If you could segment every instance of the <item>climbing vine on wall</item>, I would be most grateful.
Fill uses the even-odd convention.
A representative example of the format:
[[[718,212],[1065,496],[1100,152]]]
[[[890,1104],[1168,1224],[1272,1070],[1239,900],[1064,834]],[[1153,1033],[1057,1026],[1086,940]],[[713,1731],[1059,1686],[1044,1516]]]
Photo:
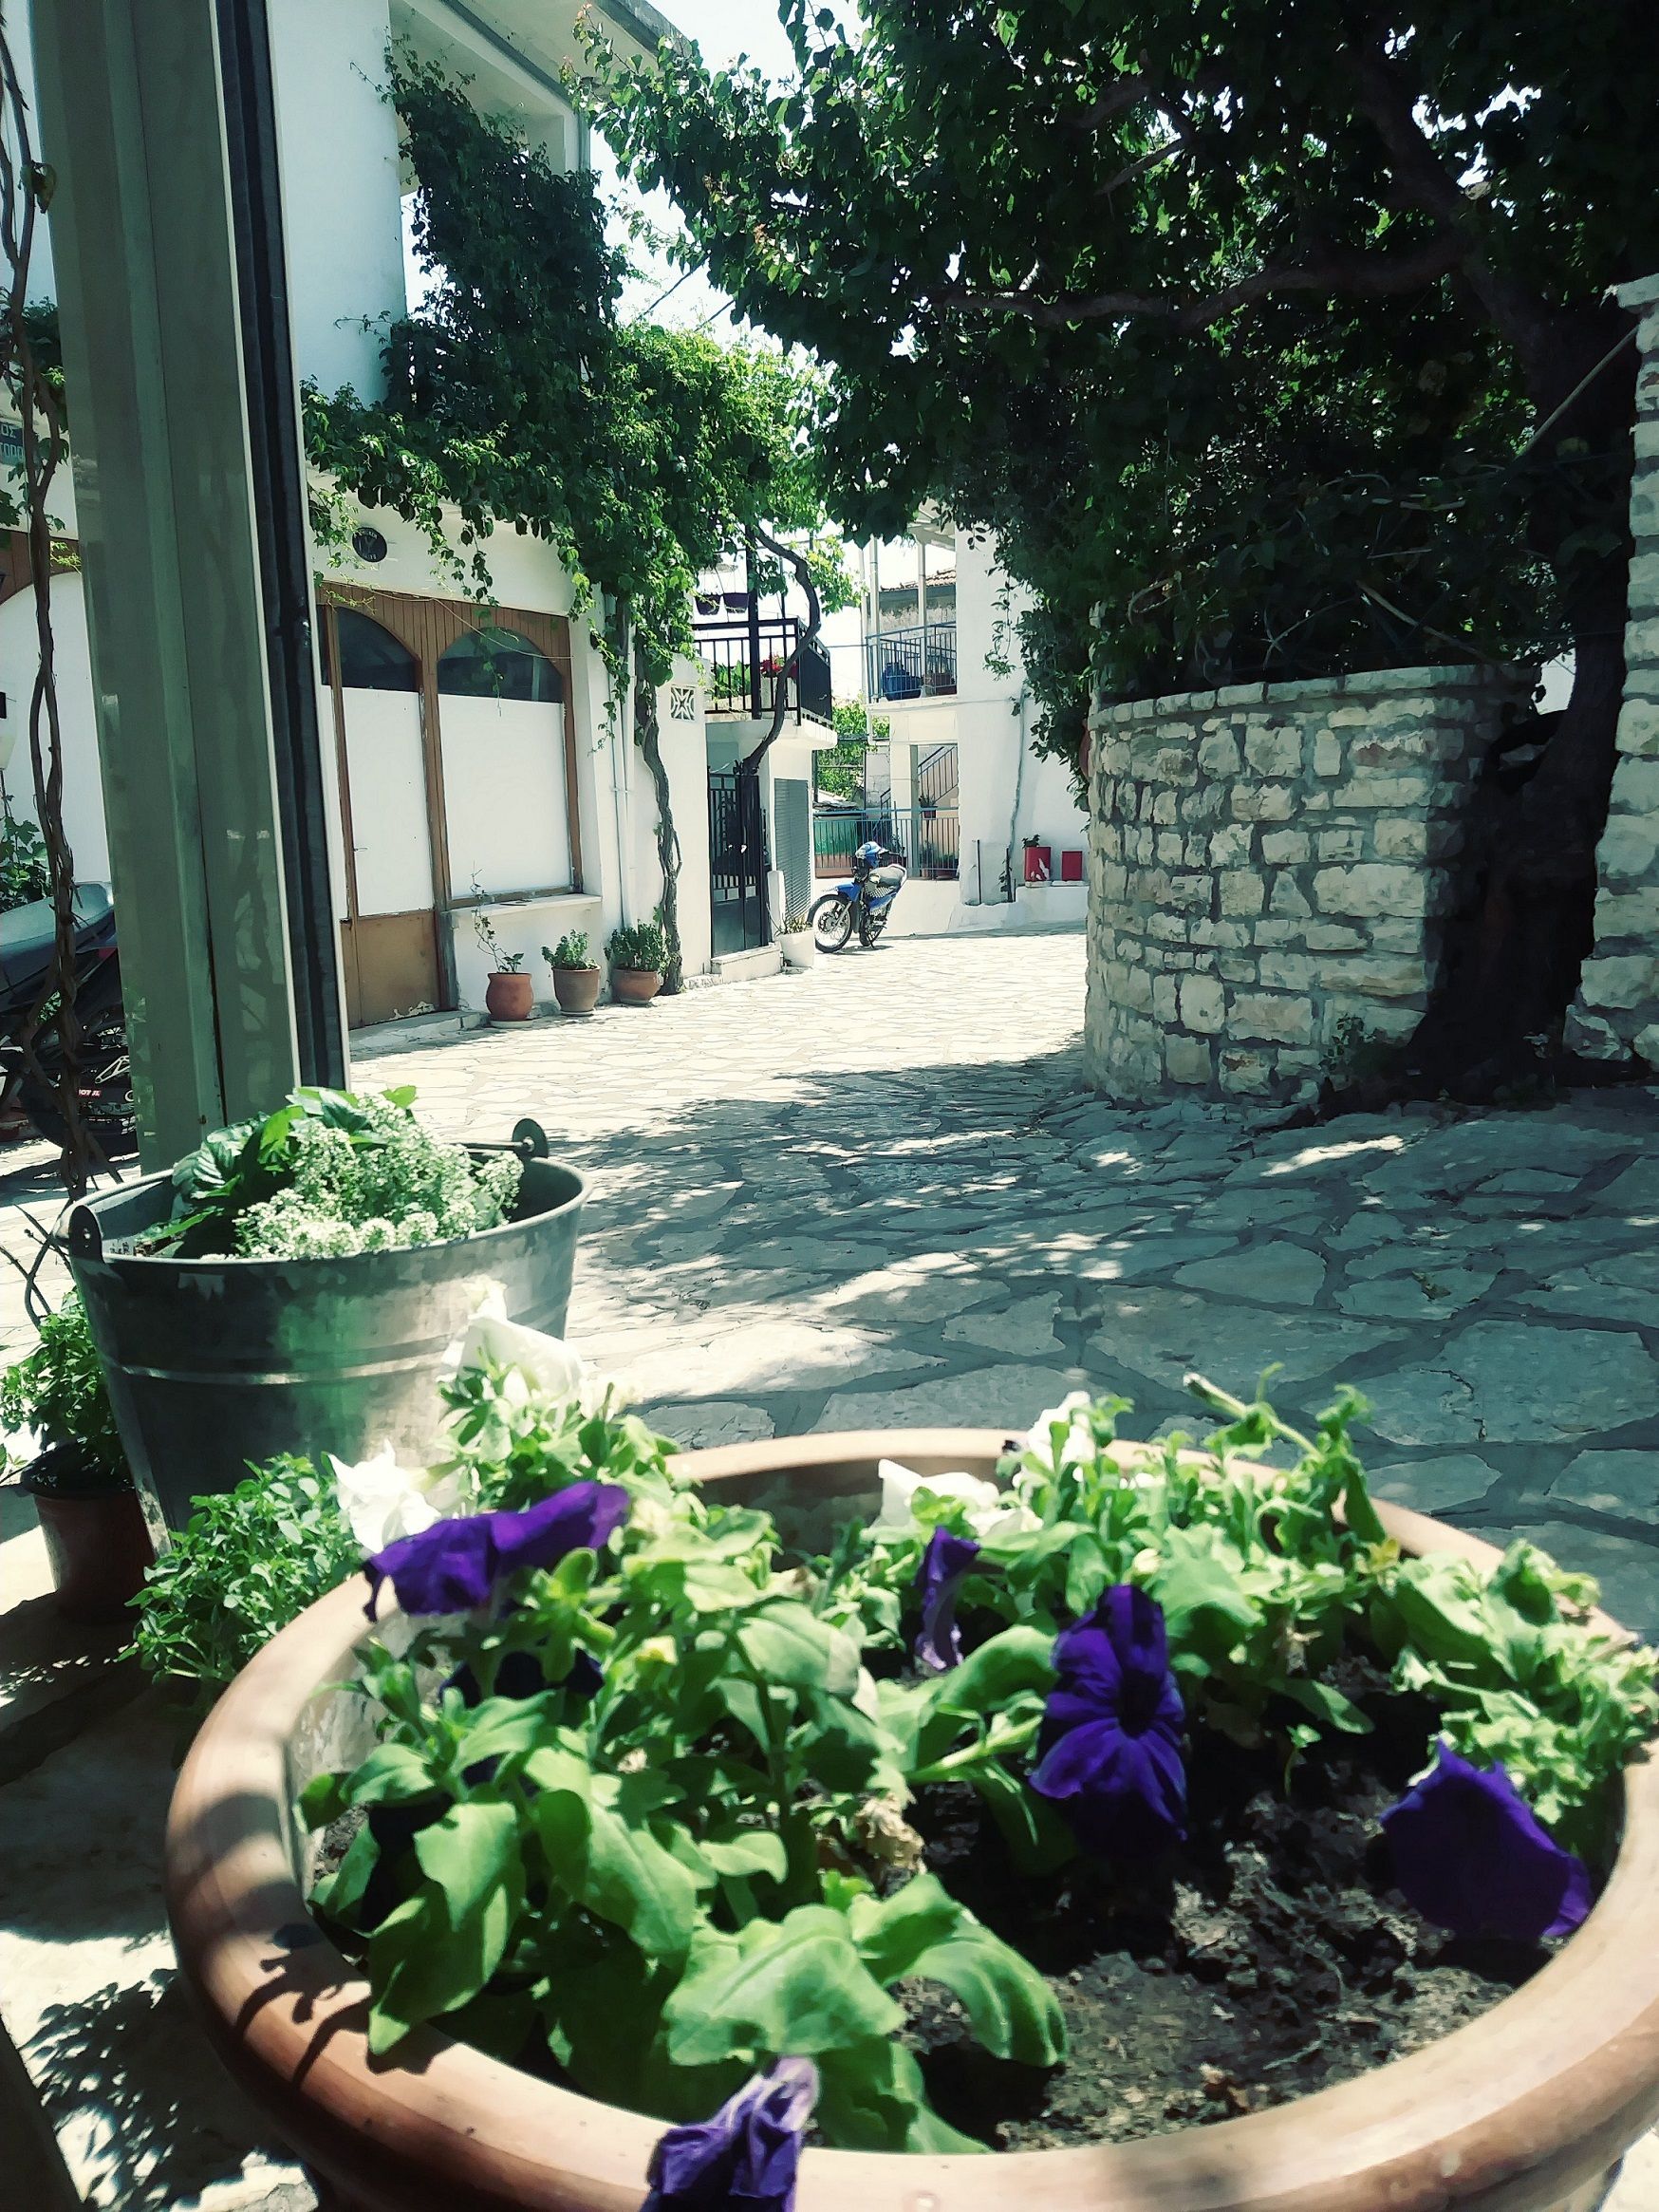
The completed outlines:
[[[734,555],[751,530],[785,534],[811,554],[815,574],[839,566],[823,522],[807,437],[811,382],[777,352],[724,347],[708,337],[620,318],[626,258],[606,236],[604,209],[589,174],[559,172],[507,123],[476,112],[462,87],[435,67],[398,54],[390,85],[418,184],[413,239],[432,286],[419,311],[393,327],[385,346],[386,398],[306,388],[304,405],[308,455],[325,480],[313,502],[313,526],[324,544],[349,538],[356,504],[388,507],[422,531],[436,561],[463,591],[490,598],[490,533],[515,523],[557,551],[610,672],[614,705],[632,686],[633,725],[656,787],[667,918],[672,925],[678,852],[656,738],[655,687],[666,680],[675,651],[691,647],[690,598],[699,575]]]

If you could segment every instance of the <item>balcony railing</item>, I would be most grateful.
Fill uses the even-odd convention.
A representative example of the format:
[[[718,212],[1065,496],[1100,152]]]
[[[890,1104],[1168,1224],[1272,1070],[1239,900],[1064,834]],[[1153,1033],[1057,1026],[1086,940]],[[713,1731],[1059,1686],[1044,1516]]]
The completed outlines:
[[[887,631],[866,640],[866,678],[867,697],[873,701],[898,702],[927,697],[954,695],[957,689],[956,627],[953,621]]]
[[[848,874],[853,855],[862,843],[872,840],[901,853],[912,876],[923,880],[956,880],[960,872],[960,822],[957,809],[922,806],[893,808],[889,806],[819,807],[813,817],[814,873],[820,878],[838,879]]]
[[[804,718],[827,724],[832,721],[830,665],[828,650],[814,642],[801,643],[802,625],[796,617],[700,619],[694,627],[698,650],[705,665],[708,716],[768,720],[772,714],[777,679],[798,647],[799,660],[788,686],[788,715],[798,723]]]

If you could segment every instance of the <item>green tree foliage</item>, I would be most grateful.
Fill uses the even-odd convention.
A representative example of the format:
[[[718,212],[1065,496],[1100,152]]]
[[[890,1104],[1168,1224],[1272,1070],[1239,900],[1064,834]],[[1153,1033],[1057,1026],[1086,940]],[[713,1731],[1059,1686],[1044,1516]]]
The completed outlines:
[[[713,74],[679,47],[624,70],[602,57],[606,128],[641,183],[666,185],[741,312],[835,365],[823,435],[847,506],[871,528],[900,528],[926,495],[998,530],[1011,569],[1046,598],[1030,642],[1056,738],[1078,725],[1090,608],[1103,607],[1100,674],[1113,689],[1531,651],[1571,633],[1578,655],[1574,701],[1486,865],[1502,911],[1534,918],[1476,979],[1524,1032],[1564,1004],[1585,947],[1621,676],[1633,366],[1631,321],[1606,289],[1659,266],[1659,206],[1648,177],[1659,61],[1647,0],[1570,11],[1516,0],[1461,0],[1402,19],[1343,0],[1038,0],[869,1],[850,35],[828,10],[782,0],[798,69],[782,88],[746,69]]]

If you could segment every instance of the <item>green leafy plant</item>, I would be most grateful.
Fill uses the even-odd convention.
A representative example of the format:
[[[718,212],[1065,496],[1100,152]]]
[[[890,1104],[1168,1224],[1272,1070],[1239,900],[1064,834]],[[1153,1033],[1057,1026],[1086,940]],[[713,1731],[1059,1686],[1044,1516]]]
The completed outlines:
[[[516,1194],[523,1163],[508,1153],[475,1163],[463,1146],[437,1139],[414,1117],[412,1086],[360,1096],[313,1088],[299,1089],[274,1114],[221,1129],[175,1168],[173,1218],[144,1242],[143,1251],[191,1257],[220,1252],[265,1258],[323,1257],[447,1241],[501,1225]]]
[[[0,912],[50,897],[49,865],[44,839],[36,824],[14,816],[8,806],[0,816]]]
[[[662,971],[667,955],[666,942],[660,919],[654,918],[630,926],[620,926],[612,931],[606,942],[606,956],[613,967],[642,971]]]
[[[544,960],[551,969],[587,971],[596,965],[590,958],[589,940],[586,932],[572,931],[563,935],[556,946],[550,948],[544,945],[542,951]]]
[[[333,1485],[303,1458],[282,1456],[252,1472],[233,1491],[195,1499],[192,1517],[152,1566],[135,1604],[140,1611],[132,1647],[151,1676],[188,1678],[205,1702],[228,1683],[276,1633],[355,1569],[363,1556],[336,1503]]]
[[[132,1488],[132,1474],[121,1441],[102,1366],[79,1295],[70,1290],[55,1312],[44,1316],[36,1346],[0,1374],[0,1425],[11,1435],[33,1431],[41,1452],[62,1454],[58,1467],[43,1469],[33,1479],[46,1490],[116,1491]]]
[[[514,974],[522,971],[526,956],[517,952],[505,952],[501,949],[496,932],[487,912],[479,907],[473,909],[472,924],[475,937],[487,959],[492,972],[495,974]],[[476,896],[479,888],[475,878],[474,890]]]
[[[804,910],[790,909],[784,915],[781,926],[781,932],[786,935],[799,934],[808,931],[811,926],[808,914]]]

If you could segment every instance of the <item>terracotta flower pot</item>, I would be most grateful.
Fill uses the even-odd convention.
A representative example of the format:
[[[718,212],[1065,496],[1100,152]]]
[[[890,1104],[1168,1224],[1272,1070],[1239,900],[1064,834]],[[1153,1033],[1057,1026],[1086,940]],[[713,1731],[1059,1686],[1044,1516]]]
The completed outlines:
[[[428,2029],[412,2034],[390,2063],[369,2061],[366,1985],[308,1917],[300,1883],[291,1803],[311,1773],[344,1756],[338,1693],[363,1630],[361,1585],[350,1584],[313,1605],[243,1672],[198,1734],[173,1797],[166,1846],[167,1898],[177,1954],[221,2056],[342,2205],[375,2212],[638,2212],[659,2123],[531,2077]],[[1623,1845],[1607,1888],[1584,1927],[1520,1990],[1445,2038],[1368,2075],[1251,2116],[1122,2144],[997,2155],[935,2157],[808,2150],[802,2162],[797,2212],[1591,2212],[1606,2171],[1659,2114],[1659,1763],[1630,1770]],[[735,1501],[787,1488],[806,1500],[875,1498],[877,1459],[894,1455],[920,1472],[994,1472],[1001,1432],[912,1431],[811,1436],[688,1454],[682,1465]],[[1389,1531],[1412,1552],[1450,1550],[1490,1565],[1498,1552],[1430,1519],[1382,1505]]]
[[[534,1011],[532,978],[525,971],[508,973],[494,972],[488,979],[485,999],[486,1009],[492,1019],[500,1022],[527,1021]]]
[[[583,968],[555,967],[552,971],[555,997],[562,1011],[567,1014],[585,1014],[592,1012],[596,1004],[601,983],[601,969],[596,965]]]
[[[127,1619],[129,1602],[138,1593],[156,1554],[138,1494],[134,1490],[77,1492],[37,1487],[37,1470],[44,1478],[57,1454],[47,1453],[24,1478],[34,1498],[54,1586],[56,1609],[66,1619],[86,1625],[115,1623]]]
[[[661,989],[662,978],[660,971],[614,967],[611,971],[611,984],[614,999],[620,1003],[645,1004],[653,1001]]]

